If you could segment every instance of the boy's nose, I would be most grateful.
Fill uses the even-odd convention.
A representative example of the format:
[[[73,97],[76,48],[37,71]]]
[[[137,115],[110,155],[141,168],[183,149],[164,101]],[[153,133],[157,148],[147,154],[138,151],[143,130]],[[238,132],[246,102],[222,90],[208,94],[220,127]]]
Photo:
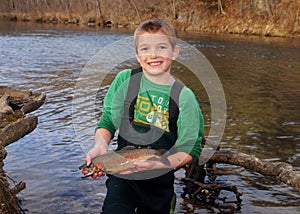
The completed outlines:
[[[158,53],[159,52],[155,49],[151,49],[149,55],[151,57],[157,57]]]

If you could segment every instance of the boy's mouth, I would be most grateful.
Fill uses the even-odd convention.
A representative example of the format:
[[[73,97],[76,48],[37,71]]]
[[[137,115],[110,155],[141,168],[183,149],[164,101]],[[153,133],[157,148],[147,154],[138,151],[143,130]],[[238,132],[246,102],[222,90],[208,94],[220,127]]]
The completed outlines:
[[[162,61],[156,61],[154,62],[149,62],[148,65],[153,66],[158,66],[162,64]]]

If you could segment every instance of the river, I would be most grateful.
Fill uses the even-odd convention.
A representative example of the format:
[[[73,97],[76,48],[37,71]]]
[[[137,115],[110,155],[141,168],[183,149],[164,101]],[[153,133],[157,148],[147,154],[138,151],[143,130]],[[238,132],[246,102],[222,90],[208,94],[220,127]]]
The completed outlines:
[[[88,62],[104,48],[131,35],[131,31],[124,29],[115,30],[73,26],[4,22],[0,22],[0,85],[4,85],[44,92],[48,96],[45,104],[32,114],[37,115],[39,119],[38,127],[31,133],[7,147],[8,156],[5,160],[5,171],[16,182],[21,180],[27,183],[26,189],[19,194],[22,206],[26,213],[99,213],[105,194],[105,177],[95,180],[82,178],[78,167],[84,162],[85,150],[82,145],[82,141],[93,143],[92,131],[78,134],[78,110],[85,112],[87,100],[81,95],[82,100],[74,105],[74,99],[78,94],[78,82]],[[226,124],[220,145],[222,149],[230,149],[249,154],[268,161],[285,161],[300,169],[300,40],[291,38],[278,38],[238,35],[221,35],[181,33],[180,38],[203,53],[216,71],[222,85],[226,100]],[[243,193],[240,213],[300,213],[300,194],[288,186],[271,177],[266,177],[237,166],[218,164],[217,182],[224,184],[237,186],[238,190]],[[183,72],[177,71],[183,82],[195,91],[205,118],[205,133],[210,129],[211,107],[205,90],[193,75],[183,69]],[[183,184],[177,179],[175,185],[177,197],[176,213],[218,213],[216,208],[209,208],[203,204],[181,197]],[[101,102],[111,78],[107,78],[108,82],[103,84],[99,93],[99,109],[101,109]],[[122,68],[133,65],[134,61],[130,60],[117,65]],[[225,192],[221,195],[234,200],[233,193]],[[116,57],[120,54],[117,47],[114,51]],[[179,171],[175,174],[179,177],[184,173]],[[97,118],[100,112],[95,112]]]

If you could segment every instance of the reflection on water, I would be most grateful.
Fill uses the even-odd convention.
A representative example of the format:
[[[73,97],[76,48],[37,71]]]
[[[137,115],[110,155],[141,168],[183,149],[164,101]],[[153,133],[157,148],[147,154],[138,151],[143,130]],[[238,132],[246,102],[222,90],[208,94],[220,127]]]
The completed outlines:
[[[93,135],[79,135],[74,130],[72,118],[80,116],[72,114],[74,109],[86,111],[86,96],[80,97],[81,101],[72,106],[77,81],[84,66],[101,48],[127,36],[129,32],[114,32],[110,30],[97,30],[90,28],[10,23],[0,23],[0,84],[44,91],[47,95],[47,101],[40,109],[32,114],[39,115],[39,125],[35,131],[7,148],[8,156],[5,161],[5,168],[8,174],[17,181],[22,180],[27,183],[27,188],[19,194],[23,201],[23,206],[31,213],[95,213],[99,211],[105,195],[104,178],[96,180],[82,180],[78,167],[84,161],[84,153],[79,145],[82,141],[93,143]],[[300,169],[300,99],[299,95],[300,81],[300,40],[293,39],[224,35],[186,35],[181,35],[186,41],[199,49],[209,60],[218,74],[224,88],[227,105],[227,120],[225,132],[222,139],[222,148],[235,149],[271,161],[286,161]],[[236,185],[243,194],[241,212],[246,213],[295,213],[299,212],[300,195],[287,186],[272,179],[234,166],[218,165],[218,182],[231,185]],[[210,106],[207,94],[197,79],[180,64],[174,63],[174,74],[195,91],[205,117],[206,133],[208,133],[210,124]],[[182,186],[181,181],[176,181],[176,191],[178,198],[176,209],[178,213],[208,213],[207,209],[191,200],[181,198]],[[106,78],[106,83],[100,87],[95,103],[100,111],[102,100],[115,71]],[[117,70],[131,66],[134,62],[130,61],[122,63]],[[95,117],[99,117],[99,112],[91,112]],[[179,170],[177,177],[183,176],[183,172]],[[228,193],[222,193],[227,197],[233,197]],[[115,50],[117,56],[119,50]]]
[[[300,65],[299,56],[299,45],[293,45],[288,42],[284,43],[282,39],[273,38],[274,42],[262,43],[251,43],[241,37],[230,43],[221,40],[219,45],[209,46],[199,45],[202,51],[210,60],[220,77],[225,90],[228,114],[227,127],[224,140],[227,145],[250,152],[247,147],[254,148],[253,152],[261,157],[274,157],[274,152],[277,152],[276,156],[286,161],[289,155],[299,151],[299,109],[300,105],[299,98],[300,76],[299,69]],[[272,146],[274,150],[267,148]]]

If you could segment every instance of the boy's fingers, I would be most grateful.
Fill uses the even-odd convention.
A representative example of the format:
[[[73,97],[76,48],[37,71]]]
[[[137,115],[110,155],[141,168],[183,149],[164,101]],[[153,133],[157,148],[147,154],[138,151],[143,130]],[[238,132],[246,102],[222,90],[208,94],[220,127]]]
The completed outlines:
[[[84,174],[84,175],[88,173],[88,171],[86,170],[82,170],[82,174]]]
[[[99,171],[97,175],[99,176],[97,177],[100,177],[104,176],[104,173],[100,172]]]
[[[96,179],[98,177],[97,173],[94,173],[92,176],[93,179]]]
[[[101,177],[105,175],[101,172],[97,172],[99,173],[94,173],[92,176],[93,179],[96,179],[97,177]]]
[[[87,166],[89,166],[91,163],[91,159],[89,155],[87,155],[85,161]]]

